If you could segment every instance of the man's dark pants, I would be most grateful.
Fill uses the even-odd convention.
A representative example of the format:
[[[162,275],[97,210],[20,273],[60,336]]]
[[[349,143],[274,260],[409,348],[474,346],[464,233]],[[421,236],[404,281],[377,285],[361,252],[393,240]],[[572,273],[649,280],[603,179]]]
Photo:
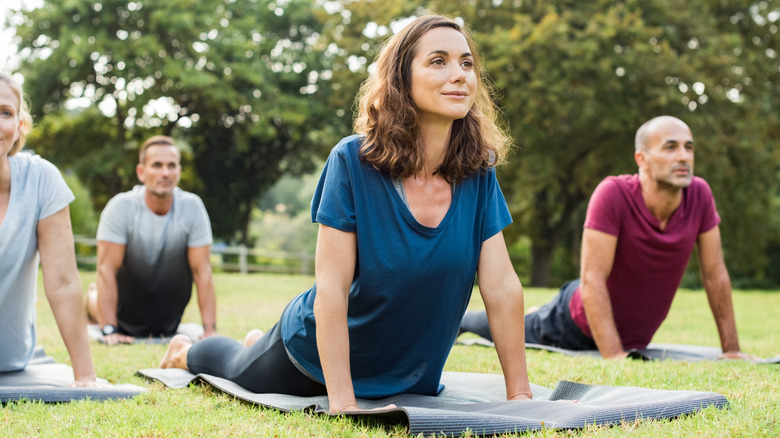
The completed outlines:
[[[577,279],[565,283],[553,299],[536,311],[525,315],[525,342],[529,344],[538,344],[573,350],[593,350],[598,349],[593,339],[584,334],[572,319],[569,308],[569,301],[581,282]],[[471,332],[492,341],[492,336],[485,311],[466,312],[463,318],[460,328],[462,332]]]

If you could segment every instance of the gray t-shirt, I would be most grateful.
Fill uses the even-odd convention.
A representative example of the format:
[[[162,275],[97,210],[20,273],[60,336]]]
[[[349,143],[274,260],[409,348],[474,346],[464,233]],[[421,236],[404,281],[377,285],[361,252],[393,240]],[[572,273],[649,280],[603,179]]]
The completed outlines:
[[[23,369],[32,356],[36,342],[35,323],[35,306],[39,260],[38,253],[37,226],[39,221],[59,212],[75,199],[56,166],[39,156],[26,153],[20,153],[9,157],[11,180],[9,204],[5,217],[0,225],[0,372]]]
[[[211,244],[213,240],[209,218],[202,201],[197,195],[175,188],[173,206],[166,215],[160,216],[151,211],[144,202],[145,188],[140,185],[129,191],[117,195],[108,202],[101,215],[97,232],[97,240],[126,245],[123,263],[117,275],[118,295],[117,315],[119,332],[139,337],[154,336],[168,336],[175,332],[191,296],[193,278],[187,256],[187,249]]]

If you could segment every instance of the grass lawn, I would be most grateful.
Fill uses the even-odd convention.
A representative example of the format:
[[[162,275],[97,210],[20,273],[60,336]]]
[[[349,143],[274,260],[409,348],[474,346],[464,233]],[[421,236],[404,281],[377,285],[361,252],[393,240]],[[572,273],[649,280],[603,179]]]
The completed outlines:
[[[146,387],[151,391],[132,400],[101,402],[78,402],[56,405],[23,402],[6,405],[0,411],[0,436],[14,437],[37,436],[154,437],[225,436],[324,437],[395,437],[408,436],[404,428],[342,418],[329,418],[298,413],[282,414],[243,403],[205,387],[195,386],[179,390],[164,389],[161,385],[149,383],[133,374],[138,369],[155,367],[164,352],[164,345],[107,346],[93,342],[92,351],[98,375],[114,383],[129,383]],[[711,436],[780,436],[780,365],[760,365],[738,362],[681,363],[673,362],[604,361],[590,358],[576,358],[539,351],[528,351],[529,376],[533,383],[552,388],[560,379],[590,384],[710,391],[722,393],[732,403],[729,410],[709,409],[697,414],[670,421],[641,421],[608,428],[588,428],[576,431],[545,431],[523,434],[533,436]],[[240,339],[251,328],[269,329],[290,298],[311,285],[312,277],[263,274],[215,274],[218,302],[218,327],[221,334]],[[780,292],[738,291],[734,296],[742,350],[765,358],[780,354]],[[668,318],[654,338],[654,342],[677,343],[719,346],[715,325],[702,291],[680,291]],[[445,368],[451,371],[501,373],[494,349],[474,346],[455,346]],[[38,314],[38,340],[47,352],[60,362],[70,363],[43,292],[39,287]],[[527,289],[526,306],[543,304],[554,294],[555,290]],[[201,322],[194,299],[185,315],[185,321]],[[85,285],[94,279],[94,272],[81,272]],[[476,293],[470,307],[477,310],[483,305]]]

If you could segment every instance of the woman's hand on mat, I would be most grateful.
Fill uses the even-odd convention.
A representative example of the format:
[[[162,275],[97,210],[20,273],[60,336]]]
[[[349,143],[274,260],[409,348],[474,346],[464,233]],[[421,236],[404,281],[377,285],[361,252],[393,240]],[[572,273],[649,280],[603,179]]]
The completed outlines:
[[[76,380],[69,386],[74,387],[86,387],[93,388],[108,387],[112,386],[109,383],[95,380]]]
[[[108,345],[125,344],[129,344],[135,342],[133,337],[117,333],[113,333],[115,334],[106,335],[102,337],[103,342]]]
[[[356,403],[352,403],[345,405],[341,406],[333,407],[330,408],[330,413],[333,414],[338,414],[344,412],[357,411],[361,410]]]
[[[516,401],[531,400],[533,396],[532,392],[518,392],[520,393],[512,394],[513,395],[507,397],[508,402],[509,401]]]
[[[729,351],[722,353],[719,357],[720,360],[744,360],[753,361],[762,360],[759,357],[738,351]]]
[[[331,414],[337,414],[349,412],[370,411],[376,411],[390,409],[394,409],[398,407],[394,404],[391,404],[381,407],[370,409],[362,409],[355,403],[329,410]]]

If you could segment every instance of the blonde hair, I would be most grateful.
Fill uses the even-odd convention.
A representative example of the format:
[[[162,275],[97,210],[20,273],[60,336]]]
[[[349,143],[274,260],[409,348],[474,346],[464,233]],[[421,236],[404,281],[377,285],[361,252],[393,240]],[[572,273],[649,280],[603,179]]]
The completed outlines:
[[[17,117],[21,122],[21,126],[17,140],[16,140],[8,153],[9,157],[15,154],[22,149],[25,144],[27,133],[32,129],[32,117],[29,111],[28,106],[24,98],[24,94],[21,84],[9,74],[0,71],[0,81],[5,82],[10,87],[12,91],[18,99],[16,111]]]
[[[511,140],[505,130],[498,123],[498,111],[493,100],[493,88],[486,78],[482,58],[470,33],[449,17],[437,15],[429,15],[418,18],[388,40],[378,56],[376,72],[363,83],[358,94],[358,114],[355,121],[355,132],[366,135],[361,149],[362,159],[394,178],[409,177],[423,170],[425,164],[419,129],[416,106],[411,96],[411,65],[420,39],[430,30],[441,27],[451,28],[464,35],[474,58],[474,69],[477,80],[475,102],[465,117],[454,121],[447,153],[437,172],[450,183],[457,183],[470,175],[502,163],[511,145]]]

